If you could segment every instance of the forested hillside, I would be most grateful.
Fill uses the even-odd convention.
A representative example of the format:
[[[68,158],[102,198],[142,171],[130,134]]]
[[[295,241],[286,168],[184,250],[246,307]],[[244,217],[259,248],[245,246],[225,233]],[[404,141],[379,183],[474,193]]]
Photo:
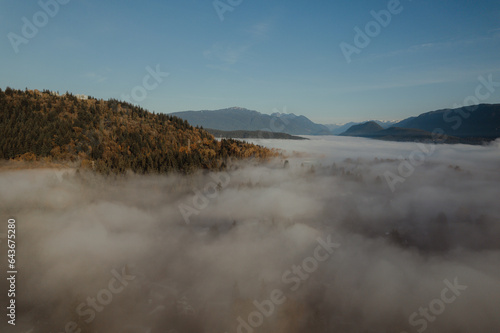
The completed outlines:
[[[138,107],[116,100],[81,99],[69,94],[59,96],[48,91],[27,90],[23,91],[7,88],[3,92],[0,88],[0,158],[21,160],[66,161],[78,162],[83,167],[106,173],[120,173],[130,170],[139,173],[179,171],[188,173],[199,168],[212,169],[223,169],[229,160],[254,157],[265,158],[276,155],[276,152],[262,147],[230,139],[217,141],[212,135],[202,129],[193,127],[180,118],[163,114],[155,114]]]
[[[494,140],[500,137],[500,104],[479,104],[453,109],[446,109],[423,113],[416,117],[411,117],[393,125],[396,127],[410,128],[423,130],[431,132],[438,128],[443,130],[446,135],[464,138],[482,138],[486,140]]]

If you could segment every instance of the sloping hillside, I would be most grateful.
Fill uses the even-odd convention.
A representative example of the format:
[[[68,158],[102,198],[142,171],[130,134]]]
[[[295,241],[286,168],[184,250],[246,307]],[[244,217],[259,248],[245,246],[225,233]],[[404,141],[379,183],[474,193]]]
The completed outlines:
[[[477,138],[494,139],[500,137],[500,104],[482,104],[473,106],[454,109],[447,109],[428,112],[415,117],[408,118],[394,125],[396,127],[419,129],[431,132],[437,129],[442,129],[447,135],[465,138]]]
[[[383,130],[383,128],[378,124],[373,121],[369,121],[369,122],[351,126],[348,130],[343,133],[339,135],[346,136],[359,136],[363,137],[365,136],[367,137],[372,135],[378,132]]]
[[[345,132],[339,135],[344,136],[348,136],[361,137],[392,141],[431,141],[447,143],[459,143],[459,142],[471,144],[480,144],[482,140],[474,140],[449,136],[444,137],[424,130],[408,128],[392,127],[385,129],[373,121],[372,121],[361,124],[352,126]]]
[[[139,173],[176,171],[187,172],[200,168],[215,169],[223,168],[229,160],[254,157],[264,158],[276,155],[274,151],[258,146],[229,139],[218,141],[209,133],[199,128],[195,128],[180,118],[163,114],[155,114],[138,107],[115,100],[104,101],[91,98],[84,100],[69,94],[57,96],[47,91],[42,92],[28,90],[24,91],[8,89],[0,92],[0,159],[11,159],[79,162],[82,167],[90,168],[105,173],[132,170]]]
[[[343,133],[348,130],[351,126],[362,124],[367,122],[365,121],[363,122],[349,122],[344,124],[338,125],[340,124],[327,124],[323,125],[326,126],[331,132],[331,134],[335,135],[339,135]],[[384,121],[378,120],[371,120],[379,125],[383,128],[386,129],[392,126],[398,122],[400,121],[394,121],[388,120]]]

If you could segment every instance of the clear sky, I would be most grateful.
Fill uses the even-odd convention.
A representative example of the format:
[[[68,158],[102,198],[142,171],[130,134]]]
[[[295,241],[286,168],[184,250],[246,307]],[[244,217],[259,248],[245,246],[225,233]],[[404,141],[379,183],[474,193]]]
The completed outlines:
[[[61,0],[57,12],[52,4],[47,10],[51,15],[45,14],[36,0],[1,0],[0,5],[0,87],[43,89],[84,94],[106,99],[133,95],[132,101],[152,111],[169,113],[177,111],[211,109],[239,106],[267,113],[277,110],[302,114],[317,122],[330,123],[376,119],[401,119],[424,112],[463,104],[467,97],[476,95],[479,75],[500,83],[500,0],[402,0],[397,7],[397,0],[273,0],[220,0],[218,13],[212,0],[142,1],[114,0]],[[500,103],[500,84],[486,97],[486,87],[481,90],[481,103]],[[351,55],[349,64],[340,46],[342,42],[358,48]],[[372,13],[390,8],[390,23],[384,14],[379,19],[384,24],[376,23]],[[369,43],[361,38],[355,41],[355,26],[364,32],[368,23]],[[158,64],[160,72],[159,83],[148,73],[147,67],[154,71]],[[33,24],[38,31],[28,28]],[[48,3],[55,0],[41,0]]]

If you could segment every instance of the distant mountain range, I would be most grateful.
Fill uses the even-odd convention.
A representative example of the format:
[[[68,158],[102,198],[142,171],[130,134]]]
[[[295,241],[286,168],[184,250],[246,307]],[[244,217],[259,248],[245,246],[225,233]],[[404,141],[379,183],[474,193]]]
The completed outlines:
[[[289,114],[275,113],[271,115],[265,114],[255,111],[237,107],[232,107],[226,109],[216,110],[188,111],[172,113],[172,115],[188,121],[193,126],[203,126],[201,127],[227,131],[243,130],[248,131],[257,131],[280,132],[292,135],[329,135],[333,133],[324,125],[314,123],[305,116],[297,116],[294,114]]]
[[[354,136],[381,139],[403,141],[433,140],[433,132],[438,130],[442,133],[446,134],[447,138],[445,142],[452,143],[458,142],[467,143],[479,143],[500,137],[500,104],[482,104],[471,107],[466,107],[454,109],[447,109],[429,112],[422,114],[417,117],[411,117],[397,123],[392,127],[385,129],[376,123],[372,121],[352,126],[340,135],[345,136]]]
[[[339,135],[344,136],[349,136],[362,137],[393,141],[413,141],[434,140],[432,132],[424,131],[426,130],[408,128],[392,127],[385,129],[375,122],[371,121],[365,123],[352,126],[345,132]],[[451,143],[455,143],[461,141],[456,137],[448,137],[446,142]]]
[[[332,135],[357,136],[390,140],[402,140],[406,141],[421,140],[432,138],[432,132],[436,129],[441,129],[448,137],[447,142],[463,142],[472,143],[490,140],[500,137],[500,104],[481,104],[477,106],[440,110],[424,113],[416,117],[412,117],[399,121],[384,121],[376,120],[360,123],[353,122],[341,125],[335,124],[326,125],[314,123],[305,116],[292,114],[274,113],[270,115],[243,108],[235,107],[218,110],[188,111],[172,113],[172,115],[188,121],[191,125],[223,131],[247,131],[247,135],[253,131],[263,131],[296,135]],[[243,135],[241,132],[236,135]]]
[[[448,135],[464,138],[467,137],[477,137],[490,139],[494,139],[500,137],[500,104],[482,104],[474,106],[452,109],[445,109],[424,113],[416,117],[411,117],[401,121],[393,125],[397,127],[420,129],[431,132],[438,128],[441,129]]]

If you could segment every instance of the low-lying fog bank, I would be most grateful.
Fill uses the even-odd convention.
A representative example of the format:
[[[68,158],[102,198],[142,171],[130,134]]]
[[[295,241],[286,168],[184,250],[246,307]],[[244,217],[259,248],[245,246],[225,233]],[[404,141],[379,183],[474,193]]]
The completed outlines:
[[[200,173],[190,176],[134,176],[107,178],[73,170],[38,170],[0,171],[0,216],[3,222],[1,251],[7,259],[6,220],[15,217],[17,246],[16,327],[7,325],[5,314],[0,326],[2,332],[194,332],[270,332],[275,333],[308,332],[500,332],[500,173],[500,145],[498,141],[487,146],[439,145],[388,142],[342,137],[317,137],[307,141],[255,140],[259,144],[287,150],[289,158],[260,165],[249,162],[222,173]],[[0,283],[2,304],[6,305],[7,279]]]

